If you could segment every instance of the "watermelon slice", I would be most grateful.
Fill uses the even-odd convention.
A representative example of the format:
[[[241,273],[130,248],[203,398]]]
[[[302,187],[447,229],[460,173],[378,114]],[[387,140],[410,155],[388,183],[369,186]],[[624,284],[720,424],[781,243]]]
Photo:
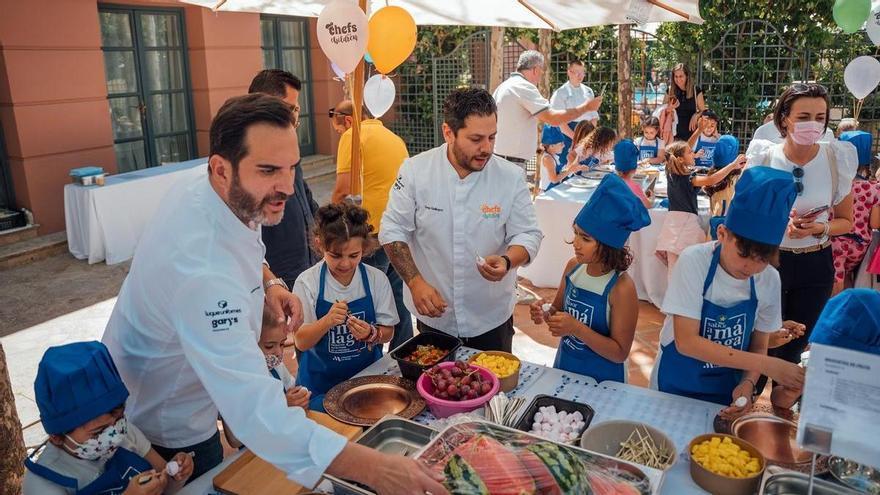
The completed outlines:
[[[451,493],[463,495],[491,495],[488,490],[472,467],[465,462],[459,455],[453,454],[446,464],[443,472],[446,478],[443,484]]]
[[[491,495],[534,495],[536,491],[535,483],[527,469],[521,464],[515,453],[493,438],[483,435],[479,435],[455,448],[454,453],[461,457],[477,474]]]
[[[559,485],[547,467],[536,454],[526,449],[521,449],[517,452],[517,456],[520,462],[527,470],[532,477],[536,485],[536,495],[564,495]]]
[[[575,453],[556,444],[548,442],[539,442],[529,446],[525,449],[535,454],[543,463],[555,479],[562,493],[569,494],[589,495],[593,493],[588,482],[588,471],[584,463]]]

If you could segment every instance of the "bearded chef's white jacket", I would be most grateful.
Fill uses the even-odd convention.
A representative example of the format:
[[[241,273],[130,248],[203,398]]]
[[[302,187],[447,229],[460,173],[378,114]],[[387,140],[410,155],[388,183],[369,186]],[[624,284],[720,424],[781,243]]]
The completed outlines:
[[[472,173],[461,180],[447,157],[447,144],[404,160],[383,217],[379,239],[382,244],[399,241],[408,243],[416,266],[424,279],[440,293],[449,306],[440,318],[431,318],[418,314],[408,287],[404,286],[404,300],[407,307],[417,318],[435,329],[466,338],[478,336],[502,324],[511,317],[515,301],[516,270],[511,270],[500,282],[491,282],[482,277],[477,269],[477,256],[503,255],[511,244],[525,247],[532,261],[537,254],[542,238],[532,201],[520,167],[493,155],[482,171]]]
[[[345,438],[307,419],[301,408],[288,408],[278,383],[267,370],[263,354],[258,348],[263,306],[262,262],[265,249],[258,230],[249,229],[235,216],[210,185],[206,176],[199,176],[170,191],[141,238],[103,338],[130,392],[126,415],[155,444],[174,449],[208,440],[216,431],[218,410],[237,437],[260,457],[280,468],[293,480],[305,486],[313,486],[346,443]]]

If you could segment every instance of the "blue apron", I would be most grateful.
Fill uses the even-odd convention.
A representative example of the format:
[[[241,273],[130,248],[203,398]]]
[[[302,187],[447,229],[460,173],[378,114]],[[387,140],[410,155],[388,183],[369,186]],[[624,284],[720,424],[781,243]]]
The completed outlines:
[[[717,403],[725,406],[731,404],[733,391],[740,382],[741,370],[718,366],[685,356],[678,352],[674,342],[663,346],[658,373],[658,387],[661,391]],[[725,308],[710,302],[705,297],[713,279],[719,262],[720,246],[714,249],[712,261],[704,284],[700,326],[700,336],[730,348],[748,351],[755,320],[758,303],[753,276],[750,280],[750,298]]]
[[[553,367],[595,378],[599,382],[607,380],[625,382],[625,370],[624,363],[615,363],[601,356],[576,337],[568,335],[563,337],[558,348]],[[607,284],[602,294],[579,288],[572,284],[571,276],[582,266],[578,265],[566,276],[564,309],[576,319],[601,335],[610,337],[610,328],[607,319],[608,297],[620,274],[616,271]]]
[[[26,468],[36,475],[58,485],[74,490],[77,495],[121,495],[129,484],[130,479],[144,472],[152,470],[153,466],[142,457],[126,449],[120,447],[106,463],[102,474],[88,485],[80,489],[76,479],[62,475],[47,467],[33,462],[29,457],[25,461]]]
[[[560,171],[567,163],[567,156],[570,149],[573,144],[572,138],[571,138],[563,133],[563,141],[564,145],[562,150],[560,154]],[[578,123],[577,121],[572,121],[567,124],[570,130],[574,131]]]
[[[642,138],[639,143],[638,150],[639,148],[639,160],[652,159],[657,158],[659,151],[659,142],[658,138],[654,138],[654,144],[652,145],[645,144],[646,140]]]
[[[324,395],[334,386],[350,378],[382,357],[382,345],[375,345],[372,350],[368,350],[366,342],[357,341],[350,332],[347,325],[343,324],[330,329],[313,348],[301,354],[296,380],[296,384],[308,388],[312,395],[308,404],[312,411],[324,412],[323,403]],[[366,295],[360,299],[348,303],[348,309],[352,316],[372,324],[376,325],[376,315],[365,266],[361,263],[358,268]],[[321,267],[320,278],[320,287],[315,306],[316,318],[320,319],[328,313],[334,303],[324,300],[324,292],[327,270],[326,263]]]
[[[704,156],[696,160],[696,165],[700,167],[714,167],[714,153],[717,142],[704,141],[702,134],[698,140],[694,151],[697,152],[704,149]]]

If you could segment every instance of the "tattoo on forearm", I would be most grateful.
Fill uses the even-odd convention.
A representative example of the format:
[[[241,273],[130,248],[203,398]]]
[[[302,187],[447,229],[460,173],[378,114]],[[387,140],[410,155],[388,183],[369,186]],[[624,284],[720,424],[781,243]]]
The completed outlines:
[[[393,266],[403,281],[408,284],[414,277],[421,275],[414,261],[410,249],[407,243],[400,241],[396,241],[383,246]]]

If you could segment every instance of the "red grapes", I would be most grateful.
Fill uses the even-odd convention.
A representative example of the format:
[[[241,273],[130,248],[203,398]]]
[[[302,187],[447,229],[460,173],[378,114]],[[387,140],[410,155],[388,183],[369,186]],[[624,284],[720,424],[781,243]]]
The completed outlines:
[[[488,379],[483,377],[477,369],[469,366],[465,361],[455,361],[454,366],[446,368],[441,368],[436,365],[424,372],[431,378],[434,388],[432,395],[440,399],[454,401],[472,400],[489,393],[492,388],[492,384]]]

